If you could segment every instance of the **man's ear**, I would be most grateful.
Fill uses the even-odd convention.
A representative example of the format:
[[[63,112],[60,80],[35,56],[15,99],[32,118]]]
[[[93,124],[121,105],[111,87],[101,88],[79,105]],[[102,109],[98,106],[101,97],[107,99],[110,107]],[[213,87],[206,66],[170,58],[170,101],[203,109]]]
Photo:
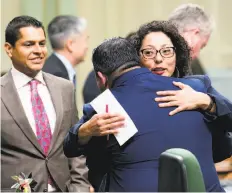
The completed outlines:
[[[64,45],[65,43],[64,47],[66,47],[69,52],[72,53],[73,51],[73,40],[70,38],[69,38],[65,41]]]
[[[73,49],[77,49],[74,47],[74,41],[78,41],[76,40],[71,36],[71,37],[66,40],[64,44],[65,44],[64,47],[66,47],[69,52],[71,53],[75,50]]]
[[[191,37],[188,31],[181,33],[182,37],[184,38],[188,45],[189,46],[191,47],[191,42],[192,44]]]
[[[200,32],[199,28],[193,28],[195,29],[188,30],[184,32],[181,34],[187,42],[190,47],[191,47],[195,46],[193,45],[195,41],[196,37],[196,34],[197,36]]]
[[[97,74],[98,77],[100,82],[102,85],[106,85],[107,79],[102,73],[98,71]]]
[[[192,30],[195,35],[198,35],[200,32],[199,28],[196,28]]]
[[[10,43],[6,42],[4,45],[4,48],[7,54],[10,58],[12,57],[13,47]]]

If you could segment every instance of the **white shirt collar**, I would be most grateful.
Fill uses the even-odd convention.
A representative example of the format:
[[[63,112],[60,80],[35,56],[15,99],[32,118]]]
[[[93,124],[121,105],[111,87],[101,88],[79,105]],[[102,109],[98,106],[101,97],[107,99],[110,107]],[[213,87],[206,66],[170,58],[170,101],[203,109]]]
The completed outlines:
[[[14,82],[17,89],[19,89],[29,83],[32,79],[36,79],[37,80],[43,84],[46,85],[45,80],[44,82],[42,71],[39,71],[37,75],[33,78],[30,77],[19,71],[13,66],[12,67],[11,71]]]
[[[74,75],[76,75],[76,73],[72,65],[66,57],[62,55],[55,52],[54,53],[62,62],[67,70],[69,77],[69,78],[72,82],[73,80]]]

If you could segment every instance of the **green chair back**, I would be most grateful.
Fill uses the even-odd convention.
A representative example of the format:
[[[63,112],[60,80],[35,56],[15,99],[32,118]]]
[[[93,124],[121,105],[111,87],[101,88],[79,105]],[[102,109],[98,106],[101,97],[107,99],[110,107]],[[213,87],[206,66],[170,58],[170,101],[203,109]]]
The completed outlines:
[[[158,192],[205,192],[205,187],[203,178],[200,166],[197,159],[196,158],[190,151],[184,149],[178,148],[174,148],[172,149],[166,150],[166,151],[162,153],[159,159],[159,163],[158,186]]]

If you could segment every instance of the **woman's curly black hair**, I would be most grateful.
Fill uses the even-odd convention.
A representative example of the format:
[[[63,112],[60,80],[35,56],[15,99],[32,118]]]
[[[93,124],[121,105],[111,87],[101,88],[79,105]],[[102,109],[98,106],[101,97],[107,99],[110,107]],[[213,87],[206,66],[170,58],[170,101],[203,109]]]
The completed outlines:
[[[139,29],[136,33],[137,34],[132,36],[127,39],[132,42],[135,46],[138,53],[139,54],[141,48],[142,42],[146,35],[152,32],[162,32],[166,34],[171,40],[173,44],[176,49],[176,66],[179,72],[174,71],[173,77],[177,77],[177,76],[181,78],[187,75],[191,75],[192,73],[190,65],[191,58],[190,54],[190,50],[187,43],[184,39],[179,33],[175,25],[169,21],[152,21],[141,26]]]

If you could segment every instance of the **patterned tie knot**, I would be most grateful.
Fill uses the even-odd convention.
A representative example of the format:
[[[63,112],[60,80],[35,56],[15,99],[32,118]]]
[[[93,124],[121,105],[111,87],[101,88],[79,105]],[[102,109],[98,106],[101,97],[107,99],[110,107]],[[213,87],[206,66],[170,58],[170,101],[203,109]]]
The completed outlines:
[[[37,86],[39,83],[39,81],[34,79],[30,81],[29,84],[31,88],[31,90],[37,90]]]

